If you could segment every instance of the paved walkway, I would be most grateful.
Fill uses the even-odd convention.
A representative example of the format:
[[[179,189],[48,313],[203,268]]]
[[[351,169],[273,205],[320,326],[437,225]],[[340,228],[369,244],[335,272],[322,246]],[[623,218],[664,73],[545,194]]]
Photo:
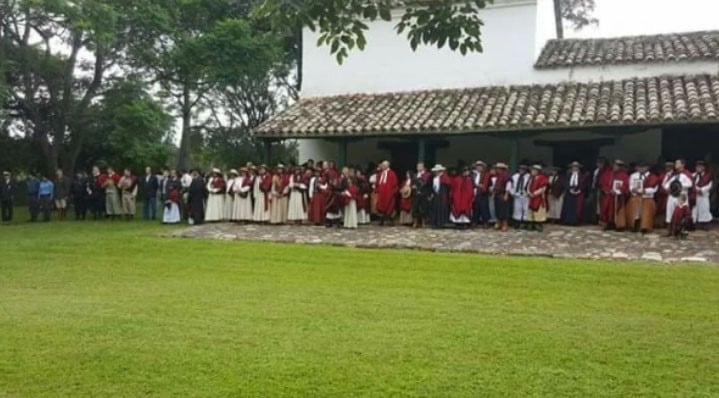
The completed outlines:
[[[409,249],[511,255],[542,256],[558,258],[607,259],[673,263],[684,262],[711,263],[719,264],[719,230],[693,232],[685,242],[667,238],[657,233],[644,236],[631,233],[603,232],[596,227],[575,228],[555,226],[548,226],[543,233],[514,230],[503,234],[492,230],[474,230],[464,231],[450,230],[414,229],[403,227],[362,226],[357,230],[350,230],[309,226],[275,226],[222,224],[189,227],[169,234],[176,237],[230,240],[284,242],[290,243],[336,245],[353,247]]]

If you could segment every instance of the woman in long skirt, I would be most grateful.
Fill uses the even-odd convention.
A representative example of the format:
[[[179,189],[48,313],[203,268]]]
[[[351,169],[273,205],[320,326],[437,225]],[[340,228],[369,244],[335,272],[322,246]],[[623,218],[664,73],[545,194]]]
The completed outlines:
[[[163,219],[163,224],[175,224],[181,222],[181,218],[179,205],[181,196],[181,185],[175,171],[173,170],[166,187],[167,191],[167,199],[164,204]]]
[[[284,166],[280,164],[277,167],[276,172],[272,177],[272,184],[270,208],[270,224],[281,224],[285,223],[287,219],[288,201],[287,195],[290,187],[285,184],[285,171]]]
[[[359,194],[359,189],[355,183],[354,178],[350,177],[348,180],[348,188],[342,193],[344,206],[343,209],[343,224],[344,228],[355,229],[358,227],[357,210],[357,198]]]
[[[269,196],[271,193],[272,176],[267,173],[266,167],[263,164],[259,169],[259,174],[254,178],[252,191],[254,199],[253,217],[252,220],[259,223],[265,223],[269,221]]]
[[[205,217],[205,222],[215,222],[222,221],[224,217],[224,198],[226,185],[220,169],[216,168],[212,170],[212,175],[206,185],[206,189],[209,194],[208,196]]]
[[[372,192],[372,189],[368,180],[359,168],[356,172],[356,182],[360,193],[357,202],[357,208],[358,224],[363,225],[369,224],[371,221],[371,211],[370,196]]]
[[[236,185],[239,174],[237,170],[231,169],[226,184],[226,192],[224,202],[224,220],[237,221],[237,220],[234,216],[234,206]]]
[[[241,175],[236,180],[234,191],[235,191],[233,214],[233,221],[244,222],[252,221],[253,212],[252,209],[252,199],[250,195],[250,191],[252,188],[252,179],[246,168],[241,168],[240,171]]]
[[[414,193],[412,188],[413,176],[411,172],[407,171],[405,180],[400,190],[400,214],[399,221],[400,225],[413,225],[412,207],[413,195]]]
[[[323,193],[327,188],[326,180],[321,174],[321,169],[318,168],[314,170],[314,174],[310,181],[308,191],[310,202],[309,220],[313,225],[320,226],[325,224],[325,196]]]
[[[113,219],[122,215],[122,208],[120,203],[118,187],[120,176],[111,168],[107,168],[107,178],[103,182],[103,186],[105,193],[105,206],[106,214],[109,218]]]
[[[307,189],[307,185],[302,176],[301,171],[298,167],[290,178],[289,185],[290,192],[288,208],[288,221],[300,224],[308,219],[307,212],[306,196],[305,196]]]

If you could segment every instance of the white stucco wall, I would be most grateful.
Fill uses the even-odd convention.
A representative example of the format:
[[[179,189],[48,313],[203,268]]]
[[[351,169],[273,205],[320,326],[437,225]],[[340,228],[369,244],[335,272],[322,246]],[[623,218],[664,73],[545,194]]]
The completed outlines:
[[[439,50],[433,47],[419,47],[415,53],[410,48],[406,37],[397,35],[393,28],[394,24],[380,21],[372,23],[367,33],[368,43],[365,51],[353,51],[343,65],[339,65],[329,53],[329,47],[316,47],[317,34],[305,30],[303,90],[301,96],[310,97],[355,93],[375,93],[447,88],[461,88],[500,85],[541,84],[569,81],[588,82],[674,74],[719,73],[719,61],[710,61],[580,67],[549,70],[535,70],[533,65],[547,40],[555,36],[552,0],[496,0],[495,4],[482,11],[484,52],[464,56],[447,48]]]

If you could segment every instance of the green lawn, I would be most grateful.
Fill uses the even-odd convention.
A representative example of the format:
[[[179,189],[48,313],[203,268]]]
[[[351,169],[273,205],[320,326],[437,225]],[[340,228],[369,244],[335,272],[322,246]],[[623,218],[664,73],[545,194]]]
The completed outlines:
[[[719,268],[711,266],[666,266],[444,254],[158,238],[169,227],[143,222],[55,222],[48,224],[0,226],[0,396],[129,396],[393,396],[609,396],[715,396],[719,394]]]

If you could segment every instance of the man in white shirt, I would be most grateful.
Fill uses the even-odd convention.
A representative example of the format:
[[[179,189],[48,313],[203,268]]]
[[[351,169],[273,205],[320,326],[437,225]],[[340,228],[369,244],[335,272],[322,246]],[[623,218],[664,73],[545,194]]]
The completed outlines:
[[[513,197],[513,215],[512,217],[518,228],[526,228],[525,222],[527,222],[529,200],[528,199],[527,191],[529,180],[528,166],[524,165],[520,165],[518,171],[511,176],[512,183],[511,194]]]
[[[685,168],[685,162],[682,158],[675,161],[674,172],[666,176],[662,187],[670,193],[667,202],[665,222],[669,225],[671,224],[671,219],[674,211],[677,206],[679,196],[684,195],[688,195],[689,191],[694,185],[692,177]]]

